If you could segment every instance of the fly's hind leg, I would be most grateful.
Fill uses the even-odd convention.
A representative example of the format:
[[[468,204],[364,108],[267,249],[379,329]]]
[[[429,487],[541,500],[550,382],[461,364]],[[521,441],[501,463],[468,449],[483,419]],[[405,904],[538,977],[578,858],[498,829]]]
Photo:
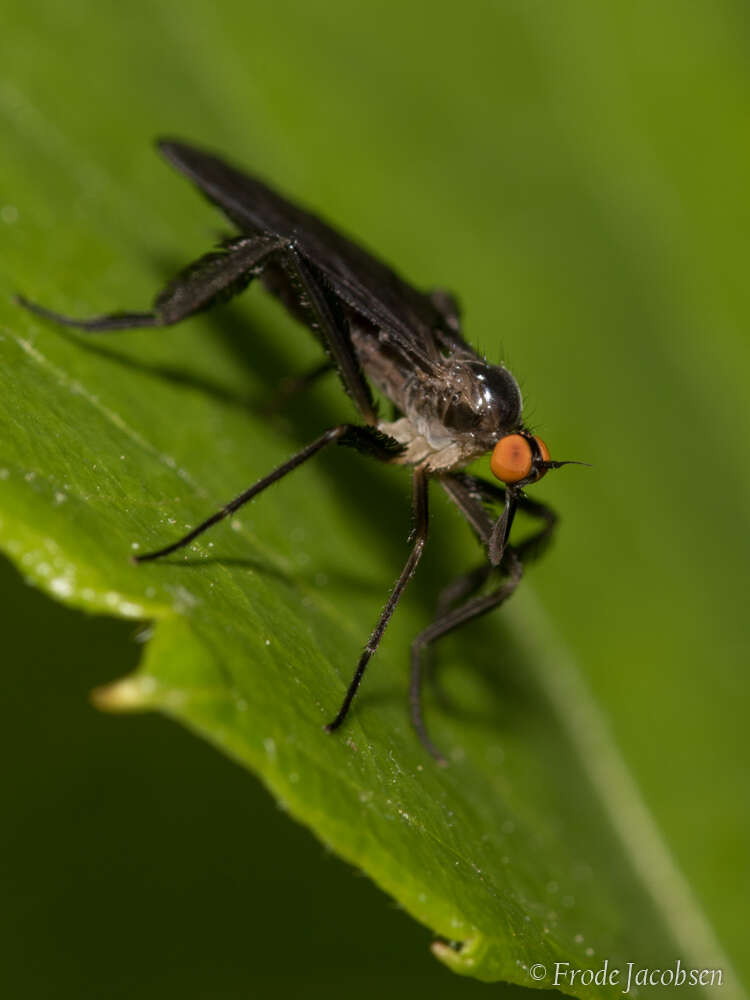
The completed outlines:
[[[171,325],[232,297],[245,289],[251,280],[262,270],[270,256],[277,252],[283,244],[277,237],[263,235],[237,237],[226,242],[220,247],[195,261],[178,273],[155,298],[151,312],[117,312],[87,319],[77,319],[47,309],[18,295],[17,302],[32,313],[60,324],[90,332],[104,332],[144,327],[158,327]]]
[[[89,332],[104,332],[136,328],[169,326],[238,294],[271,263],[277,264],[293,303],[289,302],[295,315],[302,316],[320,337],[348,392],[367,424],[377,424],[377,414],[373,397],[352,345],[348,320],[335,294],[319,271],[299,252],[294,243],[277,235],[238,236],[192,263],[176,275],[156,298],[150,312],[118,312],[86,319],[79,319],[55,312],[19,296],[15,300],[32,313],[57,323]]]

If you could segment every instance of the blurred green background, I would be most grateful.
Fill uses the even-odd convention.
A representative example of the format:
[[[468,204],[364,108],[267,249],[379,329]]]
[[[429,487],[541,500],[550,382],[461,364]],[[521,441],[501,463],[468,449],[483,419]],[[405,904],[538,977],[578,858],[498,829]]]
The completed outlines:
[[[311,200],[422,285],[454,287],[464,304],[467,337],[494,358],[505,357],[522,383],[532,421],[557,456],[586,459],[595,466],[545,479],[543,495],[564,514],[558,544],[528,581],[578,662],[673,853],[736,966],[748,974],[745,922],[748,896],[747,581],[750,484],[748,382],[748,29],[746,4],[728,2],[492,3],[276,3],[74,2],[5,3],[0,48],[0,237],[17,259],[33,259],[43,233],[59,266],[40,274],[35,295],[48,302],[54,290],[86,295],[86,278],[66,256],[65,229],[106,226],[112,234],[111,275],[124,265],[117,235],[127,234],[127,253],[180,259],[158,215],[159,184],[179,186],[186,212],[211,214],[155,160],[153,136],[172,133],[222,150]],[[10,567],[2,572],[6,685],[1,728],[9,789],[3,837],[3,977],[11,996],[231,997],[331,992],[462,995],[488,988],[450,975],[428,956],[429,936],[287,819],[245,773],[161,718],[114,719],[97,715],[85,701],[89,687],[124,673],[139,657],[132,626],[77,616],[28,590]],[[23,162],[60,163],[60,187],[38,190]],[[142,202],[142,217],[128,216],[106,198],[111,186]],[[86,197],[71,197],[70,162],[88,181]],[[132,305],[148,301],[146,286],[134,288]]]

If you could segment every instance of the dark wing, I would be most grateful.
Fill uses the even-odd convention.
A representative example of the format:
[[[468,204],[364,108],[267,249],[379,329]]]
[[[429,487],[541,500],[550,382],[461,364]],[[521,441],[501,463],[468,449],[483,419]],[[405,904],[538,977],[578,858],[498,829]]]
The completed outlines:
[[[416,360],[422,358],[428,362],[442,352],[470,350],[460,336],[455,321],[450,322],[439,300],[412,287],[387,266],[314,215],[288,201],[259,180],[231,166],[219,158],[178,141],[162,140],[158,145],[165,157],[183,173],[245,233],[269,233],[293,241],[298,249],[325,277],[342,300],[380,329],[387,330],[404,350]]]

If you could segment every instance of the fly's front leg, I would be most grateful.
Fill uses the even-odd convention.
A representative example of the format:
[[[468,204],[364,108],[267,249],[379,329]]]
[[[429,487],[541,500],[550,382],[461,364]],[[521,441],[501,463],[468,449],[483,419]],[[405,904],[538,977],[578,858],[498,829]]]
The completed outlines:
[[[413,510],[414,522],[412,550],[397,580],[359,661],[341,706],[335,718],[326,728],[330,732],[336,730],[345,719],[369,661],[377,649],[387,626],[406,587],[415,572],[426,543],[429,519],[428,508],[428,476],[424,469],[415,468],[413,475]]]
[[[440,591],[435,614],[435,620],[441,619],[452,608],[480,590],[492,572],[492,567],[489,562],[485,562],[474,569],[456,578]],[[430,683],[436,698],[444,707],[448,704],[438,682],[438,674],[434,646],[429,646],[424,652],[421,662],[421,669]],[[412,704],[417,701],[417,713],[421,715],[420,700],[421,678],[412,676],[412,686],[416,686],[416,693],[412,692]]]
[[[441,479],[442,485],[472,527],[485,548],[490,549],[494,524],[486,508],[487,503],[507,507],[507,490],[487,480],[464,473],[454,473]],[[528,537],[514,544],[515,553],[525,562],[540,557],[549,545],[559,520],[558,515],[547,505],[522,493],[516,493],[514,499],[515,507],[542,522],[539,528]]]
[[[523,571],[521,562],[512,548],[506,548],[502,569],[507,573],[507,577],[502,584],[488,594],[472,598],[441,615],[413,641],[411,649],[411,676],[410,697],[412,721],[421,741],[425,747],[440,764],[445,765],[447,762],[430,738],[424,723],[421,704],[421,672],[423,651],[442,636],[498,607],[511,596],[520,581]]]
[[[437,619],[442,617],[454,606],[478,591],[487,580],[492,570],[492,566],[486,562],[458,577],[441,590],[438,599],[436,614]]]
[[[35,314],[60,324],[90,332],[104,332],[144,327],[160,327],[174,324],[214,305],[227,300],[245,289],[251,280],[262,270],[269,258],[281,248],[282,244],[277,237],[265,236],[243,237],[233,239],[189,265],[175,276],[155,299],[152,311],[140,313],[119,312],[87,319],[78,319],[54,312],[18,296],[18,303]]]
[[[424,746],[442,764],[445,760],[430,738],[424,723],[421,696],[424,659],[431,644],[452,630],[496,608],[511,596],[520,581],[523,570],[522,555],[526,552],[533,554],[533,546],[542,544],[549,538],[555,523],[555,515],[544,505],[518,494],[512,496],[513,503],[529,513],[543,519],[545,523],[539,531],[516,547],[504,545],[499,562],[493,560],[493,544],[496,540],[498,523],[502,525],[503,518],[494,520],[487,509],[487,503],[502,504],[507,523],[509,509],[509,491],[466,473],[453,473],[439,477],[441,484],[468,522],[487,552],[488,562],[454,581],[442,592],[435,621],[416,638],[412,644],[410,698],[412,722]],[[487,595],[474,596],[494,572],[502,573],[506,579]]]
[[[519,501],[519,509],[539,519],[543,522],[536,532],[520,542],[515,548],[521,559],[527,562],[538,558],[545,552],[552,540],[559,518],[556,512],[540,501],[524,496]]]

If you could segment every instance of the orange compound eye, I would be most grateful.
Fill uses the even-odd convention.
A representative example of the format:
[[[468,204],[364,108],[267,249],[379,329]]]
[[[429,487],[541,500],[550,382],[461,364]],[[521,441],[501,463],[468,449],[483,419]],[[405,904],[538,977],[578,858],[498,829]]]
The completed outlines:
[[[493,473],[501,482],[512,483],[517,482],[529,475],[532,467],[532,454],[531,447],[527,439],[519,434],[510,434],[500,439],[495,446],[491,455],[490,464]]]
[[[544,441],[538,436],[534,436],[534,439],[539,447],[542,458],[542,460],[546,462],[550,461],[550,454],[548,449]]]
[[[511,434],[500,439],[495,446],[490,462],[492,472],[501,481],[507,483],[514,483],[524,479],[530,475],[533,464],[533,455],[529,440],[522,434]],[[535,435],[533,439],[536,443],[543,462],[550,462],[550,456],[546,443]],[[537,480],[547,473],[547,468],[540,468],[538,471]]]
[[[536,435],[534,439],[538,446],[543,461],[547,463],[550,459],[549,451],[544,441]],[[540,468],[537,480],[542,478],[548,470],[545,468]]]

